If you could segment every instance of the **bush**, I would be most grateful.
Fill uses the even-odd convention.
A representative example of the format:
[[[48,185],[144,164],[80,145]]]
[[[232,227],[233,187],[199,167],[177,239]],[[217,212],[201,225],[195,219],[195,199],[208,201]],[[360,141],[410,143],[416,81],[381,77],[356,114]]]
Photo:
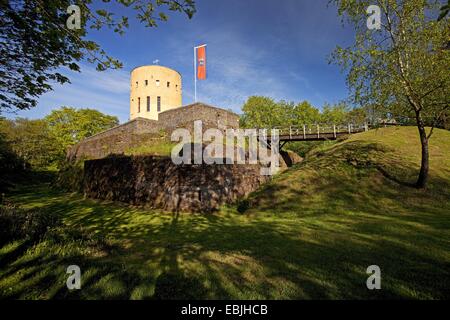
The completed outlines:
[[[65,162],[61,167],[57,176],[54,186],[60,189],[65,191],[76,192],[82,192],[83,188],[84,170],[84,162],[85,161],[81,160],[76,162]]]
[[[11,181],[14,180],[14,176],[23,172],[26,166],[24,161],[16,155],[12,149],[10,143],[6,141],[4,136],[0,131],[0,193],[7,192],[12,185]]]
[[[28,210],[23,209],[11,204],[2,204],[0,207],[0,245],[19,239],[27,239],[36,242],[42,239],[49,229],[54,227],[60,224],[60,220],[53,214],[36,209]]]
[[[242,214],[246,212],[250,207],[250,203],[248,199],[241,199],[237,204],[237,211]]]
[[[312,149],[319,144],[321,143],[319,142],[289,142],[284,149],[292,151],[303,157]]]

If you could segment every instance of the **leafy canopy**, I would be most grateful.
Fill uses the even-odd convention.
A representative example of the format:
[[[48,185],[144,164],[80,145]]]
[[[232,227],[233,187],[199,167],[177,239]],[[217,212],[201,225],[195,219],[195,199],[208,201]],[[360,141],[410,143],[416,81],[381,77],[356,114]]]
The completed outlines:
[[[0,131],[5,143],[3,151],[9,146],[11,158],[7,161],[18,162],[13,159],[19,159],[23,162],[24,166],[30,166],[33,168],[44,168],[53,164],[55,160],[61,157],[61,151],[58,146],[56,139],[51,135],[46,122],[42,119],[36,120],[31,120],[23,118],[18,118],[14,121],[10,120],[2,119],[0,123]]]
[[[334,124],[338,125],[350,123],[363,124],[366,120],[366,111],[360,108],[352,109],[342,102],[335,105],[324,104],[322,111],[312,105],[307,101],[303,101],[298,103],[282,101],[276,102],[273,98],[258,96],[252,96],[246,102],[242,108],[243,114],[241,118],[241,126],[248,128],[267,128],[324,124]]]
[[[90,109],[76,109],[68,107],[63,107],[53,111],[43,119],[31,120],[23,118],[18,118],[14,120],[9,120],[4,118],[0,118],[0,160],[5,158],[8,165],[0,165],[0,171],[11,172],[19,163],[24,167],[30,167],[34,169],[45,169],[63,164],[68,148],[72,146],[83,139],[110,128],[118,124],[118,119],[112,116],[106,115],[98,111]]]
[[[450,74],[448,70],[450,63],[450,52],[445,48],[450,35],[450,29],[447,18],[436,22],[440,6],[438,1],[410,0],[406,1],[390,0],[332,0],[337,4],[339,12],[343,19],[353,25],[356,31],[356,37],[353,45],[345,48],[338,46],[331,57],[331,61],[340,65],[347,74],[347,83],[351,91],[353,102],[363,105],[374,105],[397,116],[406,116],[416,118],[418,112],[421,119],[433,119],[437,123],[448,108],[450,101]],[[366,10],[368,6],[375,4],[381,8],[381,30],[369,30],[366,25],[367,17]]]
[[[47,116],[44,119],[48,125],[50,132],[65,153],[68,148],[88,137],[118,125],[119,121],[117,117],[106,115],[94,109],[77,109],[69,107],[64,107],[54,110]]]

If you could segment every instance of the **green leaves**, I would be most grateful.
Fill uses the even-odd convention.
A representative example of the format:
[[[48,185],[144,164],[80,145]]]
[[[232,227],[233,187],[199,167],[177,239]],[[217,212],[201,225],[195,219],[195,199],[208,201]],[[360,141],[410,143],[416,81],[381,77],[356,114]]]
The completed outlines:
[[[331,61],[341,66],[347,74],[347,83],[351,91],[354,102],[363,105],[368,104],[383,105],[388,110],[397,114],[403,114],[406,105],[413,112],[419,110],[425,117],[434,117],[439,108],[448,104],[449,99],[444,96],[450,91],[450,80],[448,69],[450,63],[448,50],[443,50],[450,37],[450,29],[445,21],[437,22],[431,18],[439,9],[438,2],[417,0],[401,1],[388,0],[380,3],[383,18],[382,29],[378,32],[367,32],[366,28],[361,28],[361,21],[365,21],[366,14],[358,9],[362,6],[368,5],[368,1],[350,0],[340,0],[335,2],[341,10],[340,13],[350,17],[351,24],[356,28],[356,42],[348,48],[336,47],[331,57]]]
[[[117,125],[118,125],[118,121],[117,117],[106,115],[96,110],[90,109],[76,109],[69,107],[62,107],[61,109],[53,110],[45,119],[49,126],[50,131],[52,135],[58,142],[65,154],[67,148],[75,144],[88,137]]]
[[[439,21],[443,19],[449,14],[450,10],[450,0],[448,0],[447,4],[442,6],[440,10],[440,14],[438,18],[438,22]]]
[[[15,156],[20,159],[26,164],[34,168],[44,168],[52,164],[55,159],[59,158],[61,154],[55,139],[54,139],[50,133],[46,122],[42,120],[30,120],[22,118],[19,118],[13,121],[9,120],[4,120],[0,122],[0,134],[4,136],[5,141],[9,144]]]
[[[45,168],[58,165],[65,159],[68,148],[88,137],[117,125],[119,120],[115,117],[106,115],[96,110],[90,109],[76,109],[68,107],[63,107],[50,113],[45,119],[31,120],[20,118],[13,120],[7,120],[0,117],[0,159],[7,154],[9,158],[8,161],[20,160],[15,162],[20,164],[20,161],[34,168]],[[0,171],[7,167],[6,165],[0,165]]]
[[[248,128],[267,128],[297,126],[320,124],[334,124],[338,125],[353,122],[361,125],[366,119],[366,112],[362,109],[357,109],[351,110],[346,104],[342,103],[335,105],[331,105],[327,104],[322,108],[322,112],[307,101],[303,101],[296,104],[292,102],[281,101],[275,102],[271,97],[252,96],[247,101],[242,108],[243,114],[241,118],[241,126]]]

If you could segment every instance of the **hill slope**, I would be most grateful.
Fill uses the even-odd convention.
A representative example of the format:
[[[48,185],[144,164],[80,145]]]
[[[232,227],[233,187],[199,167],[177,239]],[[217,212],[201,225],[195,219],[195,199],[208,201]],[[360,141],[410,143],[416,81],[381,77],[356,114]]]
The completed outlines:
[[[262,190],[253,195],[251,201],[255,206],[254,210],[289,213],[297,213],[302,215],[306,212],[313,213],[335,212],[328,209],[344,211],[354,210],[364,211],[373,209],[377,212],[381,210],[392,211],[397,207],[407,209],[427,209],[426,205],[435,206],[437,201],[442,206],[449,208],[450,182],[450,131],[436,129],[430,141],[430,182],[427,190],[419,190],[411,188],[417,177],[420,167],[420,144],[416,127],[396,127],[394,128],[384,128],[354,135],[347,140],[317,148],[308,154],[305,161],[288,171],[278,176]]]
[[[342,142],[313,150],[307,157],[305,162],[278,176],[261,190],[251,196],[248,214],[257,217],[274,217],[291,219],[301,223],[296,237],[316,246],[317,254],[313,261],[324,268],[317,268],[315,272],[326,271],[330,265],[343,266],[343,270],[334,269],[341,276],[346,273],[350,275],[356,270],[362,272],[360,263],[380,265],[382,271],[384,287],[392,294],[407,297],[449,297],[450,275],[450,198],[450,131],[436,130],[430,141],[430,182],[427,190],[418,190],[407,185],[415,182],[420,166],[420,144],[416,127],[399,127],[378,129],[355,135]]]

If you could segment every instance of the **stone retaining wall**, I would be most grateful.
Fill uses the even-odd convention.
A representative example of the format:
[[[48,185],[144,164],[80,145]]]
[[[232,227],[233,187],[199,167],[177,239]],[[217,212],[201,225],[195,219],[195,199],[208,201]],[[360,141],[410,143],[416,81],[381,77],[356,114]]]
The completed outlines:
[[[263,183],[268,181],[269,177],[260,175],[260,167],[256,165],[177,165],[173,164],[170,158],[147,156],[132,156],[130,157],[112,157],[95,160],[85,161],[84,170],[84,184],[83,189],[86,196],[92,198],[124,202],[136,205],[143,205],[168,211],[195,212],[208,212],[218,209],[221,204],[232,203],[255,190]]]

